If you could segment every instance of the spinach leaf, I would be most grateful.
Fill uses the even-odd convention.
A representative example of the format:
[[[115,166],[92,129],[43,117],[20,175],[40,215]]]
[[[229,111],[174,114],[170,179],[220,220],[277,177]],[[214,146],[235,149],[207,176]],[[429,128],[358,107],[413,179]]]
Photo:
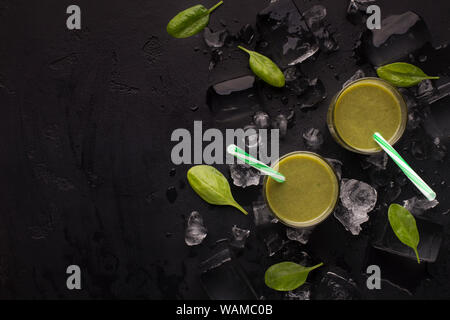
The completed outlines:
[[[230,186],[227,180],[220,171],[211,166],[205,165],[198,165],[189,169],[187,173],[187,178],[189,183],[192,188],[202,199],[211,204],[220,205],[229,205],[238,209],[242,212],[247,215],[247,211],[240,206],[234,199],[231,193]]]
[[[304,284],[310,271],[311,271],[323,265],[323,263],[321,263],[311,267],[305,267],[296,263],[292,262],[283,262],[273,265],[266,270],[265,277],[265,282],[267,286],[275,290],[282,291],[290,291],[295,289]]]
[[[414,216],[405,208],[398,204],[391,204],[388,210],[388,218],[393,231],[401,242],[406,245],[412,248],[416,255],[418,263],[420,263],[419,255],[417,249],[419,242],[419,234]]]
[[[203,30],[207,26],[209,21],[210,13],[223,3],[223,0],[216,4],[216,5],[209,9],[206,8],[202,5],[197,5],[189,8],[179,13],[173,18],[171,19],[166,28],[168,33],[172,36],[176,38],[186,38],[196,34]]]
[[[261,79],[267,83],[275,87],[283,87],[285,84],[285,78],[282,72],[274,62],[267,57],[257,52],[249,50],[241,46],[237,46],[242,50],[250,55],[249,62],[250,67],[253,72]]]
[[[401,62],[397,62],[379,67],[376,71],[379,77],[389,82],[395,86],[400,87],[410,87],[416,85],[423,80],[428,79],[439,79],[439,77],[435,77],[426,75],[421,69],[411,64]]]

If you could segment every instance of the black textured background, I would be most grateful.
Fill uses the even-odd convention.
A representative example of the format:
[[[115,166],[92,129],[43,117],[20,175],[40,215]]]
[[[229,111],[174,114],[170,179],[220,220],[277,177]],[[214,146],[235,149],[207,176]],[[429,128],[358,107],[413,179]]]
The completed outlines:
[[[54,0],[38,1],[0,0],[0,298],[106,298],[199,299],[207,297],[199,281],[198,263],[213,252],[217,240],[228,238],[233,225],[252,230],[246,250],[235,254],[259,295],[274,298],[281,297],[263,286],[263,273],[268,266],[283,259],[279,254],[269,259],[255,229],[252,216],[246,217],[230,207],[212,207],[200,200],[188,186],[185,176],[189,166],[176,167],[176,174],[171,177],[170,135],[175,128],[192,128],[194,120],[203,120],[205,127],[211,124],[211,115],[205,103],[206,90],[213,79],[208,70],[210,57],[201,35],[179,40],[169,37],[165,30],[166,23],[178,12],[198,2],[193,0],[79,1]],[[410,296],[387,284],[384,290],[373,292],[365,290],[363,271],[367,265],[373,218],[365,224],[360,236],[352,236],[333,216],[318,227],[304,249],[316,260],[345,269],[359,285],[364,298],[450,298],[450,246],[449,219],[442,214],[450,205],[448,186],[439,184],[449,178],[448,157],[442,162],[431,160],[417,161],[406,152],[405,157],[414,167],[423,169],[423,177],[435,186],[441,204],[431,212],[445,227],[446,232],[438,260],[433,264],[423,264],[417,279],[411,270],[416,268],[413,261],[393,273],[406,275],[407,283],[417,282]],[[341,50],[330,55],[321,55],[317,61],[307,63],[303,69],[310,76],[321,76],[330,97],[315,110],[307,113],[297,112],[295,125],[281,145],[281,153],[305,148],[300,135],[309,126],[319,127],[326,138],[320,153],[344,161],[344,177],[369,181],[368,174],[361,169],[359,156],[345,151],[334,143],[325,126],[324,117],[329,99],[357,68],[351,54],[360,31],[344,18],[348,0],[298,1],[299,8],[306,9],[319,2],[328,8],[327,20],[335,31]],[[450,29],[449,1],[378,0],[383,16],[413,9],[424,18],[433,34],[435,46],[446,43]],[[234,33],[247,23],[254,23],[257,12],[267,5],[267,0],[226,0],[224,5],[213,14],[210,27],[218,30],[221,18]],[[188,248],[184,242],[185,220],[193,209],[202,214],[209,232],[204,242],[198,247]],[[66,290],[66,266],[77,263],[82,269],[82,291]],[[71,4],[79,4],[82,11],[82,31],[66,30],[66,7]],[[236,199],[248,209],[259,193],[257,188],[242,190],[233,189]],[[246,57],[230,62],[228,72],[247,72]],[[169,186],[177,188],[177,199],[171,204],[165,196]],[[404,200],[417,193],[409,184],[397,201]],[[327,268],[311,274],[311,283],[317,283]],[[386,207],[380,198],[380,208],[370,215],[386,215]],[[399,143],[401,149],[411,143],[407,136]],[[204,0],[203,4],[210,8],[216,0]],[[217,167],[228,175],[226,167]]]

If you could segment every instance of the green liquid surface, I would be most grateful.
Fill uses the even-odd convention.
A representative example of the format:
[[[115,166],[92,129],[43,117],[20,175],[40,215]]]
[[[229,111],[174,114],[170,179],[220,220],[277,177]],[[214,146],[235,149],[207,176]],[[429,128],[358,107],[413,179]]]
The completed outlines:
[[[301,153],[290,155],[281,159],[275,169],[284,175],[287,180],[283,183],[278,183],[272,179],[268,178],[266,182],[265,193],[266,201],[271,209],[279,219],[289,225],[296,226],[309,226],[319,222],[329,214],[336,204],[338,193],[338,182],[333,170],[325,161],[314,155],[306,153]]]
[[[389,143],[398,133],[401,128],[402,120],[402,112],[399,100],[388,88],[378,81],[374,80],[364,80],[348,87],[342,92],[336,102],[334,113],[334,125],[338,134],[345,143],[356,149],[367,151],[374,151],[381,150],[372,137],[375,132],[379,132]]]

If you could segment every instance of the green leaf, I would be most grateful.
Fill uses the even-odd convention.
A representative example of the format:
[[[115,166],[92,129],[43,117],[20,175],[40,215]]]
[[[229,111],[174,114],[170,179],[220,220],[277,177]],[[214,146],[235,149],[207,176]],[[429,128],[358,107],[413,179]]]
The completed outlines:
[[[173,18],[171,19],[166,28],[168,33],[172,36],[176,38],[186,38],[196,34],[203,30],[207,26],[209,21],[210,13],[223,3],[223,0],[216,4],[216,5],[209,9],[206,8],[202,5],[197,5],[189,8],[179,13]]]
[[[305,267],[296,263],[292,262],[283,262],[273,265],[266,270],[265,277],[265,282],[267,286],[275,290],[282,291],[290,291],[295,289],[304,284],[310,271],[311,271],[323,265],[323,263],[318,264],[312,267]]]
[[[401,62],[397,62],[379,67],[376,71],[379,77],[389,82],[393,85],[399,87],[409,87],[419,84],[422,80],[429,79],[439,79],[439,77],[435,77],[426,75],[421,69],[411,64]]]
[[[406,245],[412,248],[416,255],[418,263],[420,263],[419,255],[417,249],[419,242],[419,234],[414,216],[405,208],[398,204],[391,204],[388,210],[388,218],[393,231],[401,242]]]
[[[250,67],[254,74],[267,83],[275,87],[283,87],[285,84],[285,78],[283,73],[273,61],[267,57],[257,52],[249,50],[241,46],[237,46],[242,50],[250,55],[249,62]]]
[[[234,199],[231,193],[230,186],[227,180],[220,171],[211,166],[205,165],[198,165],[189,169],[187,173],[187,179],[192,188],[202,199],[211,204],[220,205],[228,205],[233,206],[242,212],[247,215],[247,211],[240,206]]]

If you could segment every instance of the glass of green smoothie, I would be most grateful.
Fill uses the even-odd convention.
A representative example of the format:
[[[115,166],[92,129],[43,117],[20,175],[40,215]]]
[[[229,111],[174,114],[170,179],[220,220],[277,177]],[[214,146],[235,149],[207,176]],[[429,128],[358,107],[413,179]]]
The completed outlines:
[[[339,184],[337,176],[333,168],[326,159],[315,153],[304,151],[296,151],[285,155],[272,165],[274,169],[282,174],[286,177],[286,181],[282,183],[276,181],[265,175],[263,188],[264,198],[268,207],[274,216],[283,223],[291,227],[298,228],[306,228],[313,227],[327,218],[333,211],[338,200],[339,190]]]
[[[406,126],[407,118],[407,108],[404,100],[400,92],[394,87],[385,81],[378,78],[366,77],[352,82],[339,91],[332,100],[327,115],[327,123],[331,134],[336,141],[343,147],[351,151],[362,154],[373,154],[381,151],[379,145],[374,141],[372,137],[375,132],[379,132],[391,145],[395,144],[403,134]]]

